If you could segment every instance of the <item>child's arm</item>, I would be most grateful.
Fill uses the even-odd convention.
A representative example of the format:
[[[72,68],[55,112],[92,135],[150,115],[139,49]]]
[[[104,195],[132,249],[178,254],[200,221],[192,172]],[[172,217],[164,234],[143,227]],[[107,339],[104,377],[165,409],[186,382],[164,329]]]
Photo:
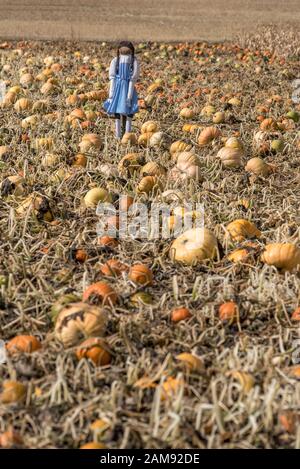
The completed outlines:
[[[114,58],[111,62],[109,70],[109,78],[110,82],[109,91],[109,99],[112,99],[115,85],[116,66],[116,58]]]
[[[137,60],[135,57],[134,61],[133,70],[132,76],[129,83],[128,94],[127,98],[130,102],[131,100],[133,95],[134,85],[138,79],[139,77],[139,65]]]

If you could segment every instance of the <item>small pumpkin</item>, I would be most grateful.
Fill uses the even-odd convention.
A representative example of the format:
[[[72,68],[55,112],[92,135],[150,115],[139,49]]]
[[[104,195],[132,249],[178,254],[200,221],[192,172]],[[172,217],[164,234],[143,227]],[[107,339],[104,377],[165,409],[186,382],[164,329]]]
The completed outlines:
[[[149,142],[149,146],[152,148],[155,147],[159,147],[163,144],[164,140],[164,133],[160,131],[158,132],[154,132],[150,138]]]
[[[53,147],[54,143],[53,138],[51,137],[40,137],[42,138],[38,138],[33,142],[33,146],[37,151],[44,150],[49,150]]]
[[[283,151],[284,147],[284,141],[281,139],[275,139],[271,141],[271,151],[274,153],[279,153]]]
[[[16,431],[11,428],[10,429],[0,434],[0,448],[7,448],[5,449],[12,448],[16,448],[22,446],[23,442],[23,440],[20,434]]]
[[[105,343],[103,339],[96,337],[90,337],[80,344],[76,349],[75,353],[78,360],[85,358],[92,360],[96,366],[104,366],[108,365],[111,361],[111,355],[108,348],[107,344]]]
[[[127,212],[134,202],[134,198],[128,195],[121,195],[119,199],[119,212]]]
[[[0,159],[4,157],[4,158],[9,155],[10,151],[11,153],[11,149],[10,147],[5,145],[1,145],[0,148]]]
[[[16,211],[19,215],[23,216],[29,212],[35,216],[38,221],[42,221],[51,222],[54,218],[50,206],[48,199],[46,197],[33,193],[28,197],[17,207]]]
[[[291,319],[296,321],[300,321],[300,307],[298,307],[292,314]]]
[[[232,105],[233,106],[240,106],[241,102],[236,96],[231,98],[228,101],[228,103]]]
[[[169,400],[173,400],[180,391],[184,386],[184,381],[182,378],[178,378],[168,377],[163,383],[161,389],[162,389],[161,396],[161,400],[164,401]]]
[[[215,107],[209,104],[208,104],[204,106],[201,110],[200,114],[204,116],[210,116],[214,114],[216,110],[215,111]]]
[[[108,261],[103,265],[102,266],[100,270],[103,275],[107,276],[118,277],[122,275],[122,273],[128,271],[128,267],[124,264],[116,259],[111,259]]]
[[[119,161],[118,168],[120,175],[124,177],[131,176],[138,170],[139,170],[144,163],[144,157],[140,155],[137,153],[130,153],[126,155]]]
[[[179,140],[172,143],[169,150],[171,155],[173,155],[176,153],[184,152],[185,151],[190,151],[192,147],[192,145],[186,143],[183,141]]]
[[[219,310],[219,317],[221,321],[227,321],[230,323],[234,322],[238,317],[238,310],[239,312],[238,306],[235,302],[231,301],[224,303],[220,305]]]
[[[153,280],[153,275],[151,270],[144,264],[135,264],[130,268],[128,278],[133,282],[136,284],[145,286],[146,285],[152,284]]]
[[[268,265],[272,265],[284,272],[287,271],[291,271],[295,268],[300,264],[300,249],[295,245],[291,243],[272,243],[267,245],[266,246],[264,252],[262,253],[261,260]]]
[[[84,198],[84,204],[86,208],[92,208],[97,206],[99,202],[111,202],[111,197],[107,190],[103,188],[96,187],[91,189],[86,193],[86,194]]]
[[[6,346],[7,351],[11,354],[26,353],[31,353],[41,349],[41,344],[39,340],[35,337],[31,335],[19,335],[17,336],[16,336],[7,343]]]
[[[73,166],[86,167],[87,163],[87,157],[83,154],[79,153],[75,155],[72,164]]]
[[[212,120],[214,124],[219,124],[224,122],[225,120],[225,112],[219,111],[217,112],[213,115],[213,116]]]
[[[296,429],[297,424],[299,420],[297,413],[296,413],[291,410],[287,410],[285,411],[281,411],[278,418],[279,421],[284,430],[289,433],[294,433]]]
[[[198,138],[198,142],[199,146],[205,146],[209,144],[219,137],[221,136],[221,131],[216,127],[210,126],[212,127],[207,127],[202,130]]]
[[[199,165],[187,162],[179,162],[170,172],[170,178],[174,180],[180,179],[181,180],[185,180],[189,178],[193,179],[199,182],[201,182],[203,179]]]
[[[235,263],[240,262],[246,261],[250,254],[249,250],[246,248],[239,248],[241,249],[236,249],[227,256],[228,260]]]
[[[146,292],[141,291],[134,293],[130,298],[130,304],[137,307],[138,306],[142,305],[143,306],[149,306],[153,304],[153,300],[152,296],[148,293]]]
[[[243,145],[241,141],[236,137],[230,137],[226,140],[225,145],[225,147],[228,148],[243,150]]]
[[[188,319],[192,316],[189,309],[184,307],[174,309],[171,313],[171,321],[175,323]]]
[[[107,319],[107,314],[104,309],[86,303],[80,302],[78,303],[71,303],[64,307],[58,314],[55,325],[55,335],[58,340],[63,343],[64,347],[69,347],[80,343],[85,338],[98,336],[102,336],[105,330]]]
[[[200,162],[199,158],[194,152],[190,151],[183,151],[185,152],[176,153],[172,159],[178,164],[182,163],[186,163],[198,165],[200,164]]]
[[[0,402],[3,404],[12,404],[20,402],[24,400],[26,396],[26,386],[22,383],[18,381],[11,380],[7,380],[2,383],[2,391],[0,395]]]
[[[68,116],[68,121],[71,122],[74,120],[78,120],[82,121],[86,120],[86,116],[85,112],[81,109],[79,108],[75,108]]]
[[[14,108],[18,113],[22,113],[31,109],[32,107],[32,102],[30,99],[26,98],[21,98],[17,100],[14,106]]]
[[[276,131],[278,128],[276,121],[271,116],[270,118],[266,118],[261,122],[260,127],[261,131],[265,132]]]
[[[198,372],[202,371],[204,368],[203,361],[198,357],[193,354],[189,353],[181,353],[175,357],[177,361],[178,361],[184,365],[187,371]]]
[[[83,293],[82,300],[86,302],[99,304],[111,306],[109,305],[115,305],[117,301],[117,294],[115,291],[108,283],[100,281],[93,284],[87,287]]]
[[[23,194],[25,189],[24,188],[23,184],[24,180],[21,176],[17,175],[12,175],[14,176],[9,176],[5,179],[3,181],[1,185],[1,196],[4,197],[9,195],[12,194],[17,197],[22,195]]]
[[[173,242],[170,249],[170,254],[171,258],[184,264],[191,265],[208,259],[212,259],[216,256],[218,249],[217,239],[211,231],[206,228],[192,228],[183,233],[176,239]]]
[[[142,134],[149,133],[154,133],[158,131],[159,127],[158,123],[156,121],[150,120],[152,121],[148,121],[144,122],[141,128],[141,132]]]
[[[185,132],[189,133],[190,132],[193,125],[192,123],[185,123],[182,128],[182,131]]]
[[[146,132],[141,134],[138,139],[138,145],[144,147],[146,147],[151,144],[150,143],[151,137],[153,136],[153,132]]]
[[[195,114],[194,110],[187,107],[185,107],[181,109],[179,114],[180,116],[181,117],[185,119],[193,119],[195,115]]]
[[[165,191],[161,194],[162,201],[163,200],[168,203],[175,202],[182,202],[184,199],[184,193],[176,189],[170,189]]]
[[[81,153],[85,153],[91,150],[98,149],[100,149],[102,145],[102,141],[100,137],[100,136],[94,133],[90,133],[84,135],[79,145],[80,151]]]
[[[247,163],[245,167],[245,170],[254,174],[258,176],[262,176],[265,177],[269,175],[272,171],[272,167],[268,164],[262,159],[258,157],[255,157],[250,159]]]
[[[88,256],[87,252],[83,249],[75,249],[74,253],[73,251],[73,256],[74,260],[80,263],[84,263],[87,260]]]
[[[147,163],[142,167],[140,172],[142,177],[147,176],[164,176],[166,172],[166,169],[158,163],[151,161]]]
[[[81,450],[92,450],[103,449],[107,449],[107,447],[104,443],[96,442],[93,441],[85,444],[81,446],[80,447]]]
[[[8,91],[5,95],[3,100],[1,104],[1,107],[5,108],[9,108],[14,104],[17,99],[17,94],[13,92]]]
[[[42,86],[40,90],[42,94],[46,96],[51,94],[55,91],[57,87],[56,88],[55,84],[48,80],[42,85]]]
[[[226,228],[229,234],[233,241],[241,242],[245,240],[245,239],[259,237],[261,236],[261,233],[256,227],[253,223],[245,219],[238,219],[228,224]]]
[[[60,159],[59,155],[52,153],[47,153],[42,157],[41,164],[44,167],[53,167],[59,163]]]
[[[106,235],[103,236],[98,238],[97,240],[97,244],[100,246],[109,248],[113,249],[117,247],[118,247],[118,240],[110,236]]]
[[[253,387],[255,383],[255,380],[253,376],[249,373],[242,371],[233,371],[229,373],[232,377],[238,381],[242,388],[243,393],[249,393],[249,392]]]
[[[121,144],[124,145],[136,145],[138,142],[136,135],[132,132],[125,132],[121,140]]]
[[[160,181],[157,176],[144,176],[138,184],[136,188],[137,195],[138,194],[149,194],[153,191],[156,191],[162,189],[162,185]]]
[[[242,150],[236,148],[228,147],[225,146],[218,151],[217,156],[221,161],[223,166],[231,168],[237,168],[241,166],[242,164],[242,160],[243,154]]]
[[[36,115],[32,115],[27,117],[23,119],[22,119],[21,123],[21,127],[24,129],[28,129],[29,128],[34,129],[36,126],[38,122],[38,116]]]

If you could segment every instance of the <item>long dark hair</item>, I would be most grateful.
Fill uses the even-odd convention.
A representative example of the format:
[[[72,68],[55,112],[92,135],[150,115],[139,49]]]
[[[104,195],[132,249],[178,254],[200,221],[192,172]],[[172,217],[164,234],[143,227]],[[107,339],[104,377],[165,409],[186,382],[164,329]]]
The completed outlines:
[[[126,47],[131,50],[131,73],[133,73],[134,59],[135,48],[134,47],[131,41],[121,41],[118,46],[117,51],[117,58],[116,69],[116,73],[120,72],[119,71],[119,60],[120,52],[119,52],[122,47]]]

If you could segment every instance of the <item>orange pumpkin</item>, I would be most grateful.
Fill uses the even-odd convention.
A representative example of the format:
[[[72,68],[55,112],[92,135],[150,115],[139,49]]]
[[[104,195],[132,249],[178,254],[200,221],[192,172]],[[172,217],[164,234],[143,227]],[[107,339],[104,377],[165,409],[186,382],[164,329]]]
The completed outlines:
[[[281,412],[278,419],[281,425],[286,432],[290,433],[294,433],[294,432],[296,428],[297,421],[297,417],[296,413],[290,410],[286,410]]]
[[[181,308],[177,308],[172,311],[171,314],[171,321],[176,323],[180,321],[188,319],[192,316],[188,308],[182,307]]]
[[[109,352],[106,343],[102,339],[94,337],[90,337],[80,344],[76,349],[76,355],[79,361],[80,359],[85,358],[91,359],[96,366],[104,366],[108,365],[111,361],[111,356]]]
[[[116,304],[117,300],[117,295],[114,289],[110,285],[105,282],[100,281],[93,284],[88,287],[83,293],[82,300],[86,302],[92,302],[98,304],[107,305]]]
[[[0,402],[3,404],[11,404],[19,402],[24,400],[26,395],[26,386],[22,383],[18,381],[6,380],[8,381],[4,381],[2,385],[3,389],[0,395]]]
[[[82,263],[84,263],[87,259],[88,256],[87,255],[86,251],[82,249],[76,249],[74,254],[74,258],[77,262]]]
[[[115,238],[105,235],[106,236],[99,237],[97,241],[98,245],[105,247],[114,248],[118,246],[118,242]]]
[[[130,196],[126,195],[122,195],[119,199],[119,211],[122,212],[127,212],[130,207],[134,202],[134,198]]]
[[[36,351],[40,349],[41,348],[41,344],[39,340],[35,337],[31,335],[18,335],[20,336],[16,336],[7,343],[6,346],[7,351],[11,354],[24,353],[31,353]]]
[[[102,273],[106,276],[113,276],[118,277],[122,275],[122,272],[125,272],[129,269],[126,265],[119,261],[115,259],[111,259],[105,263],[100,269]]]
[[[79,153],[75,155],[74,158],[72,165],[75,166],[77,166],[86,167],[87,163],[87,157],[83,154]]]
[[[237,318],[238,314],[238,307],[236,303],[232,301],[224,303],[219,307],[219,316],[222,321],[228,321],[231,323]]]
[[[22,445],[23,441],[21,435],[17,432],[11,428],[1,434],[0,435],[0,448],[7,448],[18,447]]]
[[[129,275],[129,279],[135,283],[137,284],[144,285],[151,284],[153,280],[153,275],[151,271],[146,265],[142,264],[135,264],[130,268]]]
[[[107,449],[107,447],[102,443],[94,442],[90,442],[81,446],[80,449],[84,450],[88,450],[93,449],[91,450],[98,449]]]
[[[292,320],[299,321],[300,321],[300,307],[298,307],[292,314]]]

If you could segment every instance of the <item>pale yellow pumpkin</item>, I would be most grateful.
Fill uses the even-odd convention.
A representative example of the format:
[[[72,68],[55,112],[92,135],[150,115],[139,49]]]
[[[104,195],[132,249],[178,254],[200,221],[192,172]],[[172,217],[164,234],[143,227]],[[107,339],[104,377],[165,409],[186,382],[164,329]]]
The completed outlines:
[[[262,253],[261,260],[268,265],[272,265],[283,271],[291,271],[295,268],[300,264],[300,249],[295,245],[291,243],[274,243],[266,245],[264,252]]]
[[[237,148],[227,147],[222,147],[217,154],[217,156],[221,161],[223,166],[231,168],[237,168],[241,166],[242,164],[242,160],[243,154],[242,150],[241,150]]]
[[[185,264],[190,265],[209,259],[213,259],[217,255],[218,247],[217,240],[214,234],[206,228],[192,228],[183,233],[176,239],[173,242],[170,249],[170,254],[171,258]]]

